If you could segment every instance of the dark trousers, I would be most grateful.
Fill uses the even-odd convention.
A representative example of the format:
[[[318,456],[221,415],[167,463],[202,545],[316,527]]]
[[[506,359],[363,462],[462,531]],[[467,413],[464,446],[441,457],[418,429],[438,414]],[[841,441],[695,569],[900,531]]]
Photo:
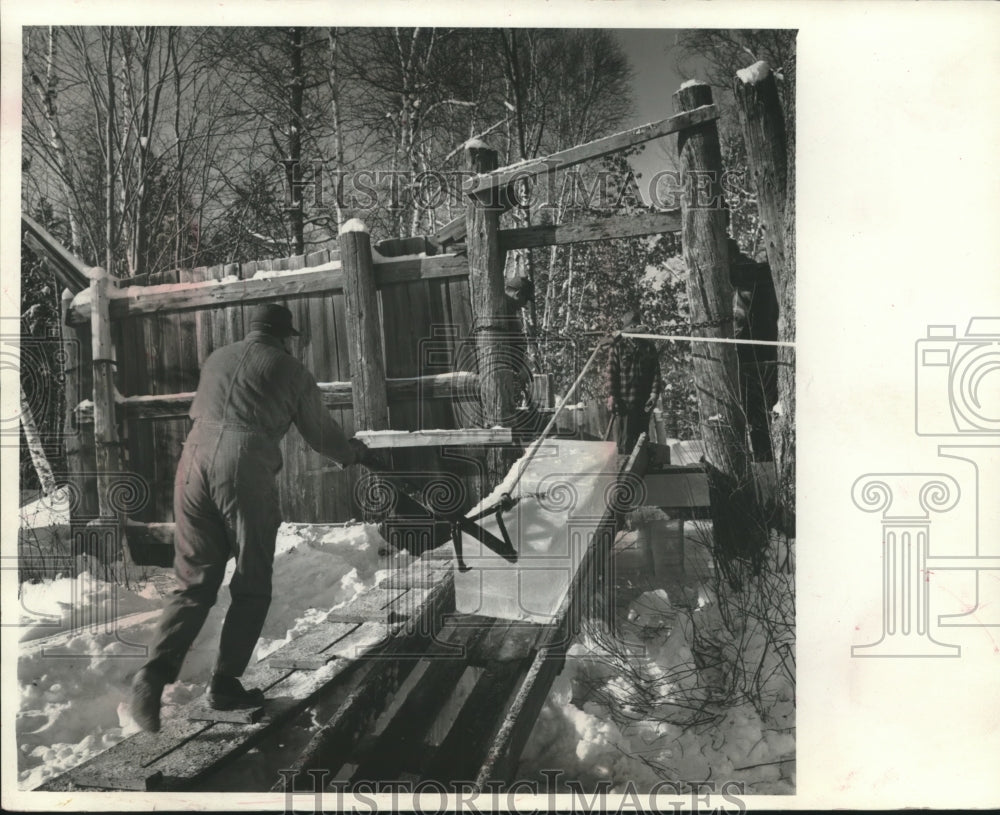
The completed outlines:
[[[645,409],[643,403],[636,406],[626,406],[624,413],[618,413],[615,419],[617,434],[618,454],[631,454],[641,434],[647,430],[649,425],[649,413]]]
[[[178,468],[174,487],[175,543],[175,571],[177,585],[165,608],[147,668],[169,683],[176,681],[185,657],[214,604],[230,557],[236,557],[236,568],[230,584],[231,604],[222,627],[216,673],[240,677],[250,660],[270,606],[272,569],[276,536],[281,520],[275,474],[281,463],[276,443],[248,431],[197,423],[186,441]]]

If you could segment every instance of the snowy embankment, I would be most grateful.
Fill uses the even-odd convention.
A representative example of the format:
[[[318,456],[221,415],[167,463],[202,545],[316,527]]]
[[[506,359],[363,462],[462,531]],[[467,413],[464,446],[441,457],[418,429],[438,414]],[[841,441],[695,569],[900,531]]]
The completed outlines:
[[[604,782],[615,792],[648,791],[658,782],[734,781],[750,794],[794,794],[795,718],[794,665],[786,670],[791,644],[794,602],[792,573],[768,580],[770,596],[760,599],[775,617],[787,614],[790,626],[778,632],[748,616],[725,623],[720,600],[713,589],[714,569],[709,552],[710,523],[686,524],[684,580],[650,573],[638,552],[621,552],[616,561],[618,596],[632,594],[632,600],[620,606],[620,636],[611,639],[602,625],[592,625],[570,648],[563,672],[558,676],[521,758],[519,778],[535,778],[544,785],[541,770],[562,772],[561,781],[576,781],[586,790]],[[776,560],[787,555],[780,544],[773,555]],[[748,586],[748,594],[761,586]]]
[[[83,572],[75,577],[63,577],[21,585],[21,643],[18,664],[20,707],[16,720],[20,788],[30,790],[50,777],[62,773],[137,731],[127,709],[130,680],[144,660],[144,647],[151,643],[165,598],[157,587],[166,581],[145,581],[129,590]],[[372,525],[322,526],[283,524],[278,535],[273,583],[275,596],[254,659],[265,657],[338,605],[343,605],[384,578],[387,559],[377,553],[382,540]],[[229,603],[228,583],[235,564],[231,560],[222,591],[185,663],[178,682],[165,690],[163,718],[174,716],[178,708],[202,694],[213,667],[221,625]]]

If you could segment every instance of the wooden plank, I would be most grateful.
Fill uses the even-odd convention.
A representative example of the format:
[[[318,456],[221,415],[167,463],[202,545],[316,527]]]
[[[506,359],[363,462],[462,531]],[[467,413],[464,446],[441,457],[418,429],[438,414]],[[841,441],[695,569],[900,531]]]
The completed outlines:
[[[390,697],[400,686],[417,662],[413,654],[425,648],[441,629],[444,611],[454,605],[454,582],[450,578],[431,592],[420,611],[406,622],[403,629],[379,655],[379,659],[367,661],[360,669],[355,689],[349,694],[329,722],[318,731],[291,769],[300,773],[316,768],[325,768],[336,772],[345,761],[358,735],[366,730],[377,719]],[[282,791],[287,781],[283,779],[275,788]]]
[[[564,666],[565,656],[563,652],[553,653],[547,650],[537,654],[532,661],[523,682],[506,712],[481,766],[477,768],[476,787],[481,790],[492,780],[510,781],[520,754],[536,722],[553,683]]]
[[[546,156],[495,170],[489,173],[479,175],[466,181],[462,188],[467,195],[479,195],[501,186],[505,186],[516,181],[567,168],[588,160],[595,159],[619,150],[717,119],[719,115],[714,104],[707,104],[701,107],[686,111],[660,121],[644,125]]]
[[[265,708],[263,704],[254,708],[230,710],[216,710],[208,706],[207,702],[199,701],[188,708],[185,713],[189,719],[200,721],[220,722],[242,724],[256,724],[263,718]]]
[[[317,656],[334,644],[358,628],[358,624],[331,622],[322,622],[311,628],[304,634],[287,643],[267,657],[266,661],[274,667],[292,669],[313,668],[316,662]]]
[[[155,285],[139,287],[133,286],[116,291],[110,305],[112,320],[132,315],[216,307],[238,303],[246,305],[278,298],[325,294],[343,290],[344,276],[340,268],[317,267],[280,275],[231,281],[209,281],[170,286]],[[461,255],[444,254],[428,257],[378,259],[374,261],[374,279],[377,288],[424,280],[467,276],[467,259]],[[87,289],[75,295],[69,314],[71,325],[89,320],[92,300]],[[249,271],[266,271],[259,268],[262,262],[247,265]]]
[[[448,655],[432,644],[425,659],[421,660],[423,673],[380,735],[372,741],[367,751],[358,754],[358,766],[352,777],[352,782],[395,778],[400,773],[411,753],[420,749],[426,731],[431,727],[465,669],[467,661],[460,655]],[[438,637],[441,641],[467,649],[484,636],[484,629],[457,628],[445,626]]]
[[[115,326],[121,331],[116,346],[118,353],[118,376],[119,390],[127,395],[148,393],[150,389],[150,367],[147,359],[146,330],[147,318],[137,317],[119,321]],[[149,423],[137,421],[129,417],[121,410],[120,401],[116,407],[117,418],[124,431],[124,447],[127,469],[150,483],[154,481],[153,446],[153,429]],[[143,521],[155,518],[155,502],[150,500],[133,516]]]
[[[328,330],[325,336],[330,344],[330,369],[329,376],[331,380],[350,380],[350,369],[347,348],[347,325],[345,296],[342,292],[333,294],[328,301],[333,307],[327,314]],[[351,467],[334,476],[332,489],[327,490],[325,495],[327,516],[332,518],[359,517],[359,509],[355,504],[354,487],[357,481],[360,468]],[[347,434],[352,435],[356,427],[354,426],[353,397],[340,405],[334,416]]]
[[[492,656],[499,651],[513,624],[512,621],[486,617],[479,617],[485,621],[479,625],[486,634],[470,644],[466,656],[467,661],[470,665],[479,666],[485,666],[492,661]],[[466,620],[465,625],[470,624]]]
[[[502,251],[620,238],[681,231],[680,210],[671,210],[666,212],[646,213],[636,215],[612,217],[580,223],[553,225],[538,225],[513,229],[503,229],[498,232]]]
[[[291,649],[284,657],[280,656],[274,660],[267,660],[277,667],[288,667],[300,670],[319,670],[335,659],[355,660],[382,643],[399,630],[399,624],[388,624],[384,621],[367,621],[362,623],[338,623],[351,629],[348,633],[309,653],[305,644],[296,649]],[[321,638],[317,644],[321,645],[326,638]]]
[[[447,223],[429,239],[433,243],[439,246],[443,246],[465,238],[466,230],[465,215],[463,214]]]
[[[349,622],[360,623],[370,621],[388,621],[390,617],[389,605],[409,589],[381,589],[376,587],[368,591],[342,608],[333,610],[327,615],[326,619],[331,622]]]
[[[91,331],[93,382],[94,432],[99,508],[102,517],[114,517],[116,513],[110,501],[110,482],[123,468],[115,405],[115,350],[113,346],[108,298],[112,286],[109,274],[104,269],[96,268],[91,273],[89,292],[94,300],[95,307],[91,317]]]
[[[481,675],[441,745],[431,754],[422,774],[424,778],[446,783],[455,779],[473,778],[482,763],[512,693],[527,672],[529,664],[523,661],[492,662]]]
[[[646,474],[645,479],[646,489],[644,505],[666,508],[710,507],[708,480],[703,468],[698,467],[675,468],[680,472],[669,472]]]
[[[331,346],[336,341],[331,336],[330,318],[332,311],[332,306],[328,297],[310,297],[304,302],[310,331],[306,337],[307,366],[316,378],[322,380],[336,380],[337,372],[335,362],[331,364],[336,352]],[[297,513],[300,517],[307,517],[316,522],[346,517],[346,513],[339,516],[327,513],[326,508],[331,482],[343,481],[345,476],[335,472],[313,473],[329,465],[321,456],[306,445],[307,451],[303,465],[308,475],[299,481],[300,488],[305,488]],[[307,267],[316,253],[306,256],[305,262]]]
[[[87,788],[113,790],[139,790],[156,789],[163,777],[157,771],[149,769],[159,758],[210,728],[211,723],[175,718],[164,720],[160,733],[139,732],[63,774],[50,779],[37,789],[41,791],[54,791]]]
[[[487,428],[436,430],[359,432],[355,434],[371,448],[386,448],[437,447],[449,445],[508,445],[512,443],[511,428],[495,427]]]
[[[89,285],[89,266],[71,253],[40,224],[22,212],[21,223],[25,234],[31,238],[30,244],[35,252],[45,258],[62,285],[74,293],[86,289]]]

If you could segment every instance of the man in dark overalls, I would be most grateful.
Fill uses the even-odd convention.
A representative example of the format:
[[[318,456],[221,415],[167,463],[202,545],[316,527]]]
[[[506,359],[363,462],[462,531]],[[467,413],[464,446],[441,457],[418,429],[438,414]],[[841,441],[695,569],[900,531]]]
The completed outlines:
[[[343,466],[367,461],[367,448],[359,439],[349,439],[328,414],[314,376],[287,350],[287,338],[296,334],[288,309],[274,303],[254,307],[247,337],[212,353],[202,367],[199,384],[189,415],[195,421],[186,441],[176,474],[174,492],[176,588],[165,607],[151,657],[133,679],[131,713],[143,730],[158,731],[161,694],[165,685],[175,682],[187,653],[214,604],[230,557],[237,559],[230,585],[232,601],[222,628],[217,662],[208,692],[209,706],[224,710],[257,706],[264,700],[261,690],[245,690],[239,680],[251,657],[270,605],[272,569],[276,537],[281,520],[276,475],[283,465],[279,444],[293,422],[309,446]]]
[[[607,370],[608,402],[617,426],[618,454],[630,454],[642,433],[648,429],[650,415],[663,388],[663,383],[658,353],[654,343],[648,340],[617,336],[611,348]],[[628,312],[623,321],[623,332],[648,333],[648,328],[641,324],[634,313]]]

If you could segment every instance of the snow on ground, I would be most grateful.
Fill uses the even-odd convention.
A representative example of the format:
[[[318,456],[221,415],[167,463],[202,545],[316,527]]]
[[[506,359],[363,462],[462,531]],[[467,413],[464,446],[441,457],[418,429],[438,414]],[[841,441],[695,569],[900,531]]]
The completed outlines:
[[[764,652],[763,631],[751,624],[735,635],[723,624],[719,598],[713,594],[713,566],[705,542],[710,524],[689,521],[685,541],[685,580],[678,582],[677,574],[643,571],[643,558],[622,552],[618,586],[624,602],[620,631],[633,652],[627,655],[593,627],[573,645],[523,753],[518,777],[546,783],[541,770],[562,770],[562,780],[577,780],[586,790],[603,781],[620,793],[629,782],[640,791],[662,781],[743,781],[747,793],[778,794],[794,792],[794,683],[776,670],[773,652],[765,660],[763,704],[706,697],[706,688],[720,685],[697,655],[709,640],[725,662],[756,663]],[[127,711],[128,685],[144,658],[140,649],[151,642],[163,598],[151,581],[128,590],[84,574],[22,585],[22,631],[18,668],[21,702],[16,721],[20,787],[30,789],[124,739],[137,730]],[[254,658],[262,658],[387,575],[388,560],[378,554],[381,541],[374,526],[354,523],[341,526],[282,524],[276,545],[274,599]],[[184,666],[179,681],[165,690],[163,715],[165,719],[202,693],[214,662],[218,638],[230,597],[224,587]],[[793,580],[778,581],[767,608],[794,610]],[[91,620],[129,616],[120,628],[81,624],[73,612],[83,603]],[[521,467],[515,466],[484,504],[510,490]],[[631,519],[635,525],[658,520],[661,511],[649,508]],[[712,716],[690,721],[694,710],[708,711]]]
[[[51,777],[69,769],[137,731],[126,706],[131,678],[144,660],[143,647],[151,643],[159,614],[128,617],[133,622],[116,629],[115,625],[81,625],[81,610],[86,610],[86,620],[103,620],[144,611],[155,612],[164,602],[151,581],[129,590],[85,574],[22,585],[22,646],[18,661],[20,707],[16,721],[20,787],[29,790]],[[277,539],[271,607],[254,659],[268,655],[338,605],[344,604],[385,578],[386,557],[379,555],[381,540],[374,525],[352,524],[342,526],[283,524]],[[221,625],[229,603],[228,583],[235,563],[231,561],[219,598],[187,658],[177,683],[165,689],[163,714],[164,720],[202,693],[214,663]]]
[[[724,642],[728,636],[721,621],[718,602],[709,587],[710,560],[698,541],[686,538],[687,557],[702,557],[701,567],[687,569],[696,576],[683,585],[667,584],[641,576],[642,591],[629,603],[618,642],[630,643],[633,654],[625,654],[595,628],[571,646],[564,670],[556,680],[521,758],[519,778],[533,778],[541,769],[562,771],[561,780],[575,780],[591,791],[597,783],[611,783],[613,791],[624,792],[629,783],[641,793],[660,781],[691,782],[709,780],[742,782],[748,794],[790,794],[794,792],[794,685],[776,672],[766,687],[764,718],[749,701],[719,702],[705,696],[711,680],[695,666],[695,634]],[[750,661],[763,650],[763,632],[753,629],[738,645]],[[712,712],[712,718],[696,722],[699,707]]]

